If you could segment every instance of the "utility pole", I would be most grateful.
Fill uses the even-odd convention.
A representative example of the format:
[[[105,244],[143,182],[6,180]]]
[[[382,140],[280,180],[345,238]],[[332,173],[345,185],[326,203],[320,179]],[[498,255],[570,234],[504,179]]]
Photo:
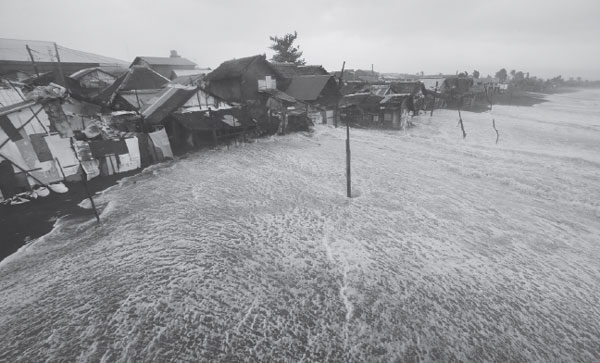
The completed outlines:
[[[26,48],[30,57],[33,67],[37,77],[39,78],[39,72],[33,56],[30,48],[27,44],[26,47]]]
[[[57,45],[58,44],[54,43],[54,47],[58,65],[59,76],[63,86],[66,88],[67,88],[66,80],[65,79],[62,68],[60,57]]]

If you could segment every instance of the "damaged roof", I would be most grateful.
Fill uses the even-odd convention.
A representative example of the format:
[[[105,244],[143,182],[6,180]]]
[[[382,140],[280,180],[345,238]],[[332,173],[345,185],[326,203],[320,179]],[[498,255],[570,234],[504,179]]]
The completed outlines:
[[[266,55],[256,55],[253,56],[230,60],[224,62],[218,67],[214,70],[206,75],[204,79],[208,81],[228,79],[233,79],[241,77],[249,66],[256,61],[262,61],[272,68],[273,68],[266,60]],[[273,72],[277,72],[274,68]]]
[[[90,68],[86,68],[78,71],[68,76],[70,78],[77,80],[81,79],[83,77],[88,74],[92,73],[96,71],[101,72],[112,77],[113,78],[118,78],[111,73],[110,73],[98,67],[92,67]]]
[[[315,75],[327,75],[328,73],[323,66],[319,65],[304,65],[300,66],[292,63],[276,62],[269,62],[272,67],[284,78],[290,79],[298,76]]]
[[[107,103],[112,102],[115,94],[120,91],[136,90],[159,89],[170,81],[158,73],[144,66],[132,66],[127,72],[115,80],[115,82],[100,92],[96,100]]]
[[[167,86],[151,99],[146,106],[142,107],[141,112],[147,122],[154,124],[160,123],[164,118],[184,105],[196,92],[199,88],[192,86],[184,86],[175,84]]]
[[[195,66],[197,64],[185,58],[181,57],[162,57],[142,56],[138,56],[133,61],[132,65],[138,65],[141,59],[150,65],[159,65],[180,66]]]
[[[313,75],[309,76],[301,76],[292,78],[291,85],[287,88],[286,93],[295,98],[304,101],[313,101],[317,100],[324,88],[331,82],[333,87],[337,87],[334,77],[330,75]]]

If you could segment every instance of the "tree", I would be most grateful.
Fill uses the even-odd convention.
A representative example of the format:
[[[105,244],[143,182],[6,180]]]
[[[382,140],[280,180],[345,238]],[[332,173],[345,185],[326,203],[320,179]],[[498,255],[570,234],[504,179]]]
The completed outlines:
[[[507,72],[505,68],[503,68],[496,72],[495,77],[498,78],[501,83],[504,83],[506,80],[508,76]]]
[[[281,37],[275,36],[271,36],[269,37],[272,42],[271,46],[268,47],[276,52],[275,53],[272,58],[273,61],[280,62],[286,62],[293,63],[297,65],[303,65],[306,63],[304,59],[299,57],[302,57],[303,52],[299,50],[300,46],[292,46],[297,37],[297,33],[295,30],[293,34],[289,33]]]
[[[473,73],[473,78],[478,79],[480,76],[480,72],[478,70],[474,70]]]

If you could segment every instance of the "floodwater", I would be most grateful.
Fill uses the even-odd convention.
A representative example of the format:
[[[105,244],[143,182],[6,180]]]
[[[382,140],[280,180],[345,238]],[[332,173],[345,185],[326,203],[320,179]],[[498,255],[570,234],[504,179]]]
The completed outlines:
[[[406,131],[351,130],[353,199],[345,198],[345,130],[318,125],[315,132],[263,139],[254,143],[201,153],[150,168],[95,197],[102,210],[102,226],[92,220],[62,219],[53,231],[0,263],[0,362],[596,362],[600,361],[600,90],[548,96],[549,102],[532,107],[495,106],[491,113],[462,113],[467,138],[463,140],[456,111],[442,110],[415,119],[416,127]],[[492,118],[501,135],[497,145]]]

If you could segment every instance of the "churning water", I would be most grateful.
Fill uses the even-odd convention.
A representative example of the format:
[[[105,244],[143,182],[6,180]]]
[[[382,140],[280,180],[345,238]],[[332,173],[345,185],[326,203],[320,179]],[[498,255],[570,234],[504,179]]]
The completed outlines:
[[[351,130],[354,199],[345,198],[345,130],[319,126],[314,133],[274,137],[238,147],[205,152],[148,169],[97,196],[103,225],[88,220],[62,219],[51,234],[35,241],[0,264],[0,362],[599,362],[600,354],[600,91],[585,91],[548,97],[549,102],[531,108],[498,106],[486,114],[462,113],[467,136],[463,141],[456,111],[444,110],[416,118],[416,127],[406,131]],[[491,121],[495,119],[501,137],[498,145]]]

